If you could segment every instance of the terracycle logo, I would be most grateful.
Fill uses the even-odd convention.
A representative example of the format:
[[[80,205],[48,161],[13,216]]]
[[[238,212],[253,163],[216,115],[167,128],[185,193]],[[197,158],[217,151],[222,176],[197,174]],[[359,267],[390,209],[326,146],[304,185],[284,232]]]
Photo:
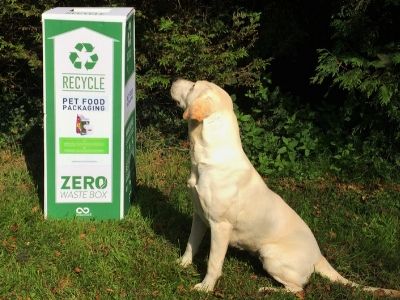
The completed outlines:
[[[92,44],[83,42],[81,43],[77,43],[75,46],[75,51],[70,52],[69,58],[71,62],[76,69],[82,69],[83,67],[87,70],[89,70],[93,69],[96,64],[98,60],[98,56],[97,54],[93,52],[94,48]]]

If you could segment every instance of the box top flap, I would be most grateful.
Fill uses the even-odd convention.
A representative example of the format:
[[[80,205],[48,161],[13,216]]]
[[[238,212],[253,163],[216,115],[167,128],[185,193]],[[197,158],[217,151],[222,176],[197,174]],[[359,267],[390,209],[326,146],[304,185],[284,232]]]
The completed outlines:
[[[99,20],[99,19],[107,21],[108,20],[118,20],[125,19],[136,11],[133,7],[57,7],[47,11],[43,13],[42,18],[45,19],[50,19],[73,20]]]

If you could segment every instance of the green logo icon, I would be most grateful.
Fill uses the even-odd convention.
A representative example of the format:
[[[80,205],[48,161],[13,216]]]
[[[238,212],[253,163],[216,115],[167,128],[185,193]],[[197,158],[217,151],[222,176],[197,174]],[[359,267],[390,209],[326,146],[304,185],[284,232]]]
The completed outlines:
[[[89,43],[77,43],[75,46],[75,51],[70,52],[69,58],[71,62],[76,69],[82,69],[83,66],[86,70],[90,70],[93,69],[96,64],[98,60],[98,55],[95,53],[93,53],[93,49],[94,49],[93,45]]]

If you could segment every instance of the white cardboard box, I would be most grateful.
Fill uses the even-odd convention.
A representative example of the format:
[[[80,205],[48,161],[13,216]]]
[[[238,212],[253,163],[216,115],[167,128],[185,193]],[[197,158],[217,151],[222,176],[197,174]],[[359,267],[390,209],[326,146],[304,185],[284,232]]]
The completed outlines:
[[[43,30],[44,91],[45,171],[44,212],[46,218],[122,219],[126,213],[132,200],[135,178],[136,103],[135,98],[135,41],[134,8],[84,8],[58,7],[42,14]]]

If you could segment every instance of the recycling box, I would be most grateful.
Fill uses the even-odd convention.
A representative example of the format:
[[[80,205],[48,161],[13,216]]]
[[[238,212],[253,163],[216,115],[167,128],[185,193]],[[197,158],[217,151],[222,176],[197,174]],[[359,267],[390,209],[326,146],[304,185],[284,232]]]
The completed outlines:
[[[134,194],[135,168],[136,113],[135,106],[135,71],[134,8],[70,8],[64,7],[49,10],[42,14],[43,32],[44,87],[44,124],[45,140],[44,213],[46,218],[122,219],[127,212]]]

